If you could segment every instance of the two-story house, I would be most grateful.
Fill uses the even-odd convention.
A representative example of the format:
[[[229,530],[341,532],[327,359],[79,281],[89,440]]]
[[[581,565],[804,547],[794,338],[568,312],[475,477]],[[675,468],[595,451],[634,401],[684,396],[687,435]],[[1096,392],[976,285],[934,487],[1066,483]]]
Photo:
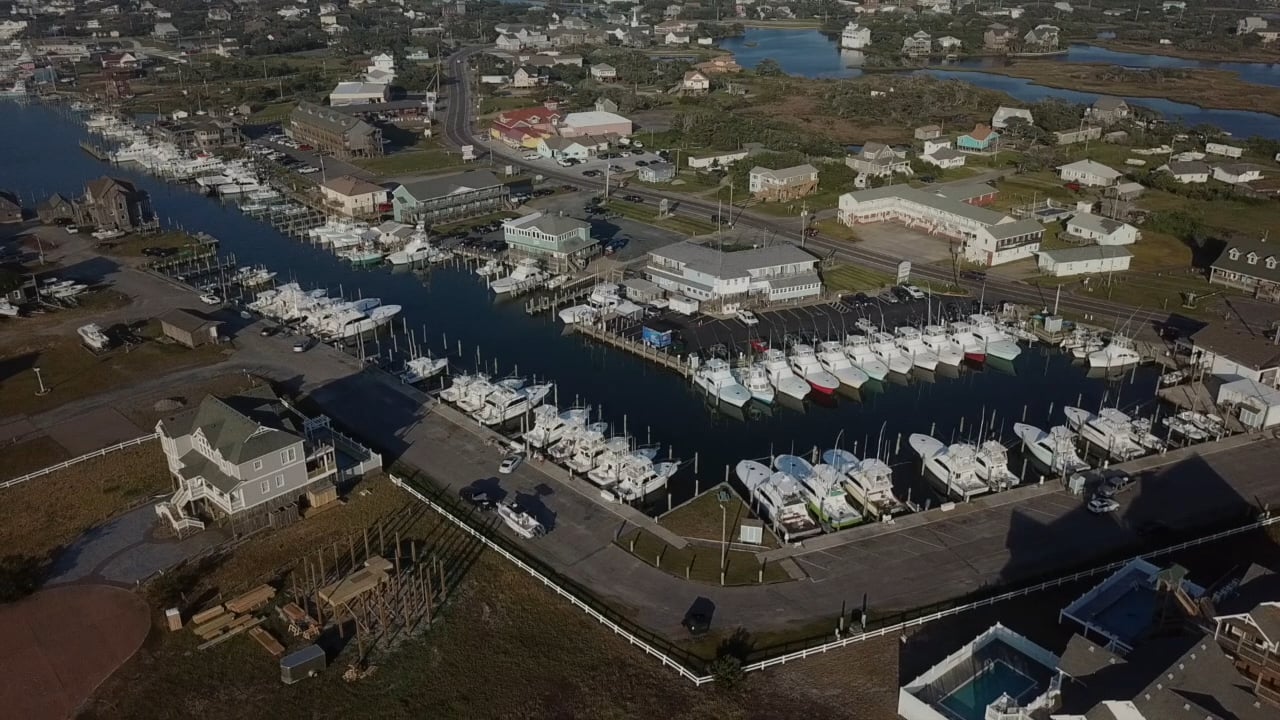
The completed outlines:
[[[710,79],[706,74],[698,70],[692,70],[685,73],[681,81],[680,89],[683,93],[690,94],[703,94],[709,91],[710,87]]]
[[[734,252],[724,252],[691,242],[679,242],[650,252],[644,271],[647,278],[664,289],[704,302],[756,298],[771,301],[790,300],[821,295],[822,284],[817,272],[818,258],[793,245],[781,243],[759,248]]]
[[[931,35],[927,32],[921,30],[903,39],[902,54],[911,57],[926,57],[930,55],[932,51],[933,43]]]
[[[1103,125],[1111,125],[1130,118],[1131,110],[1124,99],[1104,96],[1097,99],[1085,112],[1085,117]]]
[[[226,398],[207,396],[197,406],[158,421],[156,428],[169,470],[179,490],[156,511],[179,528],[203,525],[196,517],[236,519],[241,516],[260,515],[296,502],[309,489],[332,483],[339,468],[333,443],[319,440],[318,429],[327,426],[327,418],[309,420],[293,414],[266,385]]]
[[[985,30],[983,38],[985,49],[995,51],[1002,51],[1007,50],[1010,42],[1016,34],[1007,26],[1000,23],[993,23]]]
[[[906,157],[906,152],[877,142],[867,142],[857,153],[846,158],[846,165],[858,172],[878,177],[884,177],[896,174],[911,174],[910,164]]]
[[[1235,288],[1249,292],[1256,298],[1274,302],[1280,301],[1280,254],[1271,249],[1271,245],[1264,240],[1253,240],[1239,238],[1230,240],[1220,256],[1211,264],[1210,283]]]
[[[563,215],[549,215],[538,212],[503,222],[503,237],[514,257],[530,257],[545,262],[552,271],[561,272],[583,268],[589,260],[599,254],[600,248],[598,241],[591,237],[589,224],[581,220]]]
[[[84,195],[74,202],[76,222],[81,225],[109,230],[134,231],[153,223],[155,219],[148,194],[125,179],[104,177],[88,182]]]
[[[749,171],[749,191],[755,199],[766,201],[782,201],[798,199],[816,192],[818,185],[818,170],[809,163],[797,166],[775,170],[758,166]]]

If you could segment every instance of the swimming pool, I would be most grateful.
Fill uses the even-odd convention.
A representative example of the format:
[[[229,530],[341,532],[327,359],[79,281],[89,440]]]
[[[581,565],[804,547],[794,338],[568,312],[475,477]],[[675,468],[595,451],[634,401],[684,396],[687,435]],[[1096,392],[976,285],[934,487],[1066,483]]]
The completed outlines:
[[[1037,686],[1036,681],[1020,672],[1006,663],[998,660],[941,700],[938,704],[951,715],[959,720],[984,720],[986,708],[1003,694],[1007,694],[1016,700],[1023,701],[1031,699],[1027,697]]]
[[[1101,609],[1093,615],[1090,622],[1129,645],[1133,645],[1152,624],[1158,608],[1158,598],[1154,590],[1142,585],[1135,585],[1109,605]]]

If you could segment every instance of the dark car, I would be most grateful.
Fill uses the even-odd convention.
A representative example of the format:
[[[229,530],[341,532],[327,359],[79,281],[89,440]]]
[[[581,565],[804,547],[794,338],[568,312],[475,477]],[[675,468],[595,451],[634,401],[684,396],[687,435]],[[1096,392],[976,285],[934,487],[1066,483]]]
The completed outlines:
[[[275,335],[279,333],[280,329],[275,326],[265,326],[260,330],[260,335],[264,337],[270,337]]]
[[[852,299],[853,303],[858,306],[865,306],[872,303],[872,298],[863,292],[857,292]]]
[[[497,502],[488,492],[470,487],[465,487],[460,492],[460,498],[465,502],[482,512],[490,512],[497,509]]]
[[[889,289],[897,299],[902,302],[909,302],[912,298],[911,294],[902,286],[895,286]]]
[[[646,166],[649,164],[648,161],[642,160],[637,160],[634,164],[635,166],[640,167]]]
[[[819,233],[818,228],[814,227],[809,227],[805,229],[804,233],[806,237],[816,237]]]
[[[633,195],[626,195],[623,199],[629,202],[636,203],[642,203],[645,201],[641,196],[632,194]]]
[[[710,629],[711,621],[711,617],[702,612],[691,612],[683,619],[682,624],[691,635],[696,636],[700,636],[706,634]]]

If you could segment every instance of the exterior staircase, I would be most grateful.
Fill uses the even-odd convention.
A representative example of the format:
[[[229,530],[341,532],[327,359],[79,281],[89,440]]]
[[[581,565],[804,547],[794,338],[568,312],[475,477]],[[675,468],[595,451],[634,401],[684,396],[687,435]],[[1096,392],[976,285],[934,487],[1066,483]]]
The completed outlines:
[[[155,505],[155,511],[158,516],[168,521],[177,533],[189,530],[199,531],[205,529],[205,523],[195,518],[187,516],[182,509],[193,499],[190,487],[184,486],[169,500],[160,502]]]

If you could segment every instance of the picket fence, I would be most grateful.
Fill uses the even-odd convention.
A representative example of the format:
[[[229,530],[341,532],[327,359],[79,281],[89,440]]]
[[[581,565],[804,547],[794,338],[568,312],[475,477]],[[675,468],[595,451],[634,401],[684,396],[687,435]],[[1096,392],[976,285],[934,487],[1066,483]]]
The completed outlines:
[[[7,489],[22,483],[72,466],[85,461],[101,457],[107,454],[157,439],[158,433],[151,433],[85,454],[45,468],[0,483],[0,489]]]

